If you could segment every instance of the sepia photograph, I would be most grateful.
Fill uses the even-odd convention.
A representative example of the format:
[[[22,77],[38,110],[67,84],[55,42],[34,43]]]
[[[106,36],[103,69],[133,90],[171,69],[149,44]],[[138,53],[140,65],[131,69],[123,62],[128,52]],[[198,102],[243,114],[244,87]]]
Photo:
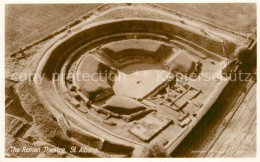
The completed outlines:
[[[2,134],[4,142],[4,159],[29,158],[257,158],[257,17],[257,3],[158,3],[110,3],[85,3],[4,3],[4,11],[4,53],[4,84],[3,95],[5,107],[2,114],[4,131]]]

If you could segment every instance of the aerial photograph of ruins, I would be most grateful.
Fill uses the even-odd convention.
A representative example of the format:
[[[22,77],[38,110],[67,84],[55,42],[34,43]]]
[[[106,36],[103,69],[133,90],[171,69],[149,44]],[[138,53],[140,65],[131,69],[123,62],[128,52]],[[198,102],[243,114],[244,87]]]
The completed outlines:
[[[175,158],[206,158],[210,157],[223,158],[256,157],[257,137],[256,98],[257,58],[256,54],[257,26],[256,3],[105,3],[85,3],[83,4],[5,4],[5,49],[4,62],[5,108],[3,116],[5,129],[4,136],[5,146],[3,150],[5,158],[142,158],[158,157]]]

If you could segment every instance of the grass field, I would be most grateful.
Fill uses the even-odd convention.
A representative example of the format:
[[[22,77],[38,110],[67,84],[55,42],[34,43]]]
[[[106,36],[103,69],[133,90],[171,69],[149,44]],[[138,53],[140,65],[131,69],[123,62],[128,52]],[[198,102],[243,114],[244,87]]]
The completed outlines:
[[[162,3],[158,5],[160,5],[180,12],[192,17],[204,20],[213,24],[226,28],[240,32],[250,32],[251,28],[256,26],[256,4],[252,3],[200,3],[194,4],[190,3],[186,4],[179,3],[175,4],[162,4]]]
[[[97,7],[102,4],[68,4],[70,5],[59,4],[7,4],[5,10],[6,8],[6,26],[5,30],[6,34],[6,52],[11,53],[17,51],[20,46],[24,46],[33,42],[51,33],[66,24],[69,23]],[[256,26],[256,5],[252,3],[253,4],[230,4],[225,4],[159,4],[162,6],[170,8],[196,18],[202,19],[214,24],[234,30],[241,32],[246,32],[250,31],[252,27]]]
[[[64,25],[69,23],[97,7],[102,4],[75,4],[71,5],[55,4],[9,4],[5,6],[6,11],[5,30],[6,36],[5,40],[6,48],[6,53],[18,51],[19,46],[24,46],[33,42],[53,32],[58,29]]]

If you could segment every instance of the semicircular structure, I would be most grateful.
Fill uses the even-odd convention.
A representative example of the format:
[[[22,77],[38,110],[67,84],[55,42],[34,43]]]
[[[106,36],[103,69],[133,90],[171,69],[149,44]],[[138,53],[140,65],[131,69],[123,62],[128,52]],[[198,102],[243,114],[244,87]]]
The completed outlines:
[[[143,18],[130,18],[126,19],[111,20],[84,26],[55,41],[46,51],[37,69],[37,75],[42,76],[42,80],[34,78],[37,92],[45,106],[48,107],[58,121],[62,129],[67,136],[82,144],[90,146],[110,155],[139,156],[142,150],[154,144],[161,145],[169,155],[209,109],[228,82],[220,75],[214,79],[210,79],[213,74],[221,74],[227,62],[228,55],[233,53],[237,45],[231,38],[224,38],[214,33],[206,33],[195,26],[190,26],[180,21],[171,21]],[[226,45],[223,51],[223,44]]]

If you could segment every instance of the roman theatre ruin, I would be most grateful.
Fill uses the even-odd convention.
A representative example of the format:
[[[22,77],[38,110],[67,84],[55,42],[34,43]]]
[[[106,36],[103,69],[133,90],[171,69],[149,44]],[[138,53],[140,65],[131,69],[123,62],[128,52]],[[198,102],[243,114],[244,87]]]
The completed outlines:
[[[160,145],[169,156],[179,144],[210,108],[231,78],[222,74],[234,70],[235,64],[229,64],[233,60],[232,56],[236,49],[241,46],[241,42],[248,44],[248,40],[228,31],[200,22],[198,24],[185,22],[181,17],[175,20],[168,20],[140,17],[109,20],[82,25],[76,29],[68,30],[63,37],[55,40],[45,51],[43,58],[38,66],[36,76],[42,76],[42,81],[38,77],[34,78],[36,90],[42,102],[52,113],[57,120],[65,136],[74,144],[78,146],[87,146],[95,149],[109,157],[139,157],[142,151],[155,144]],[[206,80],[216,74],[220,74],[213,79]]]

